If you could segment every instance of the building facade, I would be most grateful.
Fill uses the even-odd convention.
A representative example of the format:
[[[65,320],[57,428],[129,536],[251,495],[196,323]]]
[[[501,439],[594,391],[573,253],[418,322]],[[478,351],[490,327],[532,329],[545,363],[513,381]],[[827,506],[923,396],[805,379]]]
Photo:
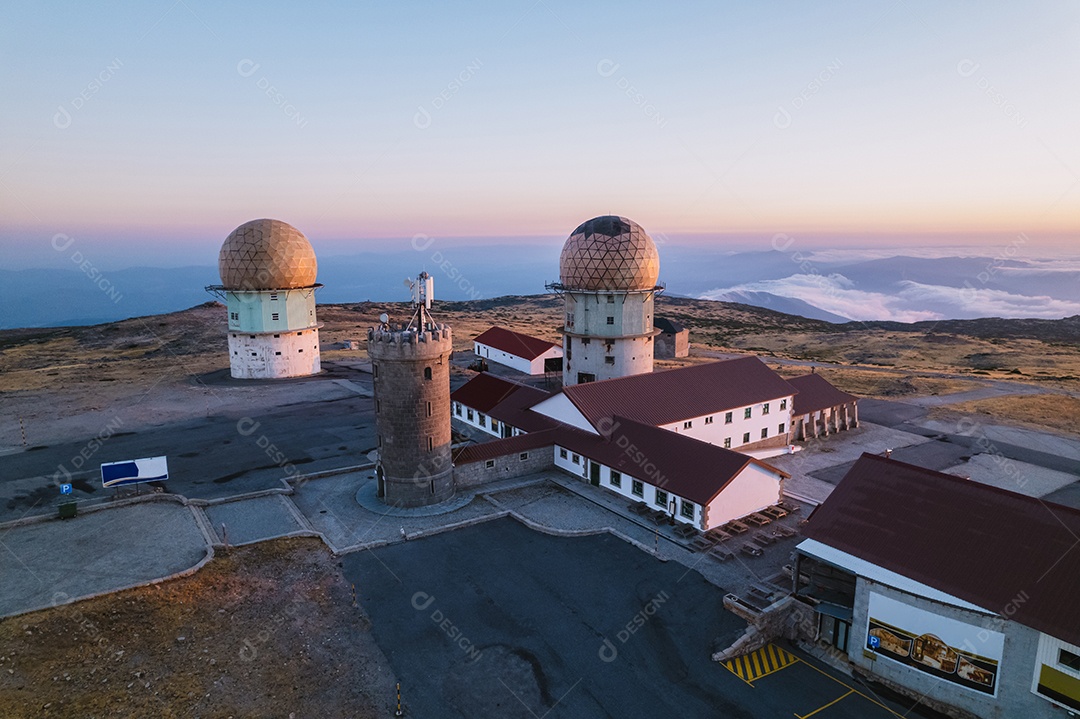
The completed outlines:
[[[477,357],[500,364],[528,375],[542,375],[554,366],[561,370],[560,361],[563,355],[562,350],[557,344],[495,326],[478,335],[474,340],[474,351]]]

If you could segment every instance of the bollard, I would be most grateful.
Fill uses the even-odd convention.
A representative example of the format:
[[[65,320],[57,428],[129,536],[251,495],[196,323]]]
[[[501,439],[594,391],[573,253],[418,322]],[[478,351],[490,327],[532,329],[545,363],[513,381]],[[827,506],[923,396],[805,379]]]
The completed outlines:
[[[396,686],[397,696],[397,708],[395,714],[395,716],[399,717],[403,716],[403,712],[401,704],[401,697],[400,682],[397,682]]]

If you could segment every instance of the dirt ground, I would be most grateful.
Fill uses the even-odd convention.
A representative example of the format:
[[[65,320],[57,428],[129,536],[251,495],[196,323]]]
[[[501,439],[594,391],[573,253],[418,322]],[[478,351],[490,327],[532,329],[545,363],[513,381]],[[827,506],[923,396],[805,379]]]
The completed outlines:
[[[963,380],[905,375],[869,370],[841,368],[824,368],[816,371],[841,390],[863,397],[893,399],[908,397],[951,394],[976,389],[980,384]],[[773,367],[785,378],[806,374],[808,368],[783,365]]]
[[[955,404],[945,407],[935,408],[930,411],[930,417],[940,419],[951,419],[961,416],[979,415],[995,419],[1007,418],[1009,424],[1062,433],[1074,437],[1076,433],[1076,427],[1080,425],[1080,399],[1068,396],[1047,394],[1049,395],[1010,395]]]
[[[57,607],[0,621],[0,717],[156,717],[169,718],[284,717],[392,717],[395,679],[370,632],[370,621],[353,602],[352,588],[343,578],[338,563],[317,539],[274,540],[221,554],[192,576],[71,604],[56,596]]]

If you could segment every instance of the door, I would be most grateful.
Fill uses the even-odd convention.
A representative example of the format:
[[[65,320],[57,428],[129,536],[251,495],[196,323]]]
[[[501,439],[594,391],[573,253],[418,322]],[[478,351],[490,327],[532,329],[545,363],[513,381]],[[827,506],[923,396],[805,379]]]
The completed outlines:
[[[600,465],[594,462],[590,462],[590,483],[594,486],[600,486]]]

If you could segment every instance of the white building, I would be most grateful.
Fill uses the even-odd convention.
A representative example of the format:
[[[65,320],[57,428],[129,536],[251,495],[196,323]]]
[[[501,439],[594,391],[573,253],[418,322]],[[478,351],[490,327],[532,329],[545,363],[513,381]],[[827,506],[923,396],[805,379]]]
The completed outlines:
[[[563,295],[565,307],[565,320],[563,330],[563,386],[651,372],[653,367],[653,337],[660,332],[653,325],[654,296],[663,289],[657,284],[659,272],[659,256],[654,242],[638,224],[624,217],[602,216],[587,221],[574,230],[565,243],[560,258],[560,281],[547,286]]]
[[[882,457],[864,454],[810,519],[796,553],[796,597],[817,608],[816,639],[843,653],[857,674],[909,694],[942,711],[951,706],[984,719],[1054,719],[1080,713],[1080,554],[1080,510]]]
[[[231,376],[242,379],[281,378],[312,375],[320,372],[319,326],[315,310],[317,260],[311,244],[301,232],[287,223],[271,219],[261,219],[248,222],[236,228],[225,240],[219,254],[219,271],[222,285],[206,288],[226,300],[228,315],[228,338]]]
[[[540,375],[549,370],[561,369],[559,361],[563,355],[562,348],[557,344],[519,333],[497,326],[493,326],[479,335],[474,340],[474,351],[477,356],[529,375]]]
[[[537,388],[518,383],[486,373],[481,373],[451,394],[452,420],[462,425],[480,430],[497,438],[504,438],[551,427],[553,423],[545,417],[528,411],[535,404],[549,397],[549,393]]]

